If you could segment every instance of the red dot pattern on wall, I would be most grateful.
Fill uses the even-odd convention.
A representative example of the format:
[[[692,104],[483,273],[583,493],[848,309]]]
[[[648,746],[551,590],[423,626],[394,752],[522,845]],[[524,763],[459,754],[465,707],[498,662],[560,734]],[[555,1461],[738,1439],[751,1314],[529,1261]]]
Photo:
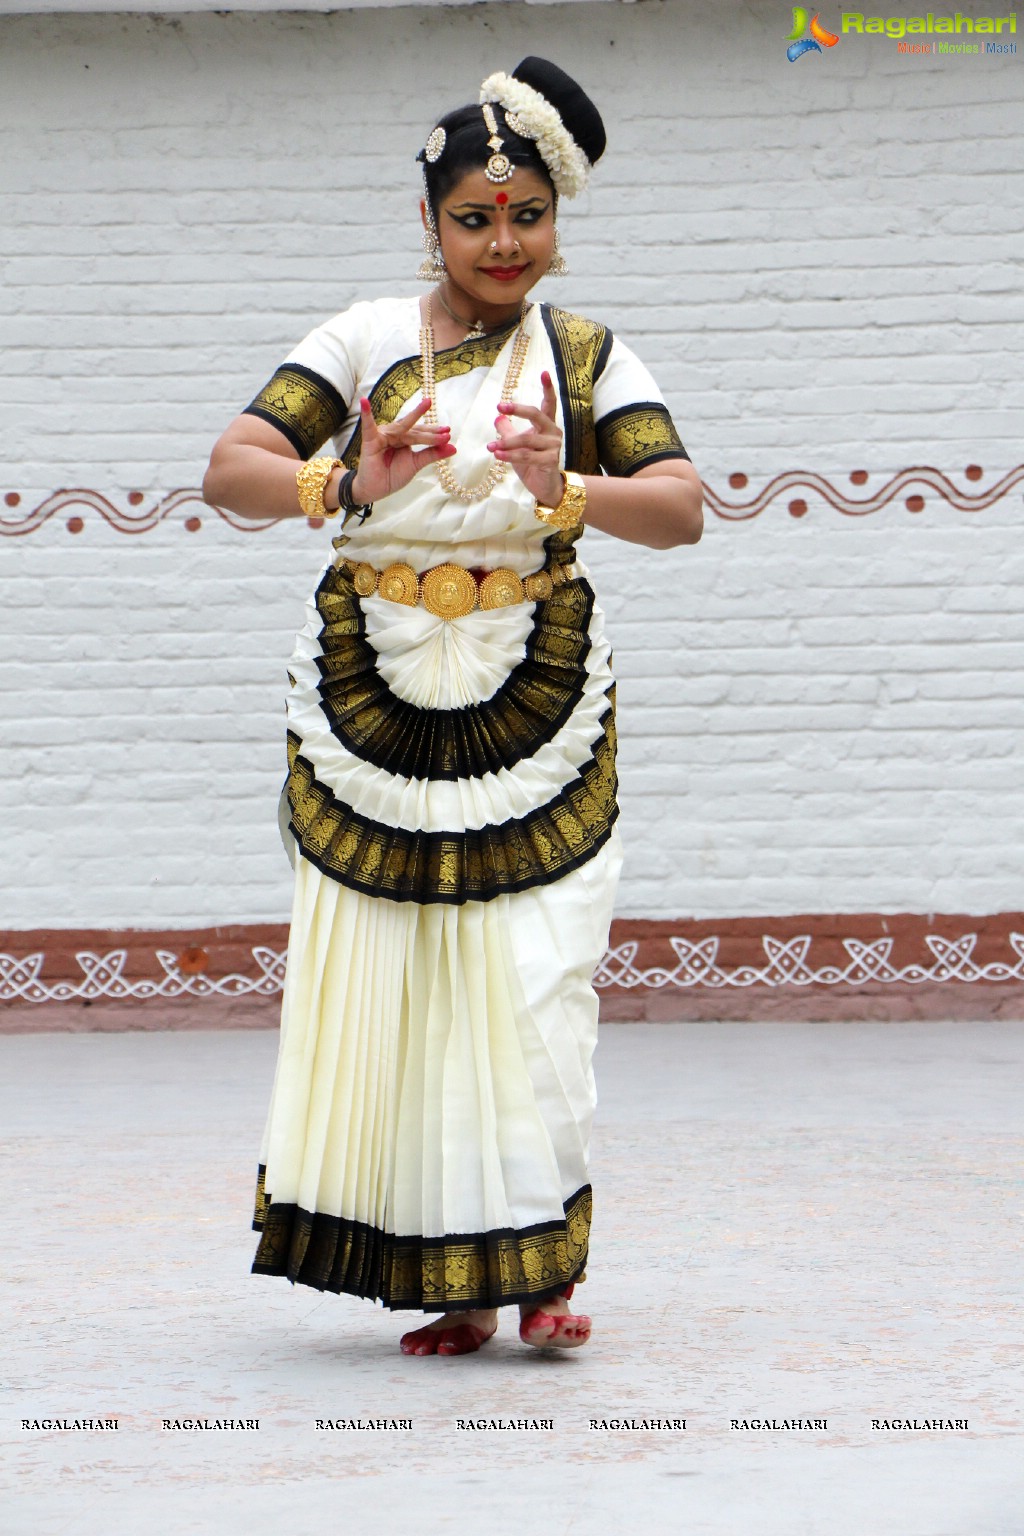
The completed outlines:
[[[1024,483],[1024,463],[990,478],[984,489],[971,490],[962,482],[977,482],[985,476],[981,466],[972,463],[954,477],[933,466],[915,466],[896,471],[870,491],[858,496],[816,471],[796,469],[778,472],[756,491],[750,491],[748,476],[740,471],[730,472],[725,495],[705,480],[703,486],[706,514],[734,523],[749,521],[782,504],[793,517],[803,517],[819,501],[844,516],[861,518],[901,500],[914,513],[942,504],[962,513],[979,513],[994,505]],[[7,516],[3,508],[18,509],[24,497],[16,491],[5,492],[0,507],[0,537],[22,536],[38,531],[49,521],[65,513],[67,529],[77,534],[84,526],[79,509],[95,514],[115,532],[137,535],[182,521],[189,532],[198,532],[211,513],[239,534],[259,533],[290,520],[285,518],[247,519],[225,508],[207,509],[199,489],[185,487],[168,492],[138,512],[127,511],[101,492],[85,488],[51,491],[29,511]],[[870,471],[859,469],[848,473],[848,481],[858,487],[866,485]],[[125,495],[131,507],[138,508],[147,497],[135,489]],[[326,519],[312,518],[305,520],[310,530],[321,530]],[[200,506],[202,516],[190,510]]]
[[[178,956],[178,968],[183,975],[200,975],[204,973],[210,962],[209,954],[204,948],[197,946],[191,946],[182,950]]]

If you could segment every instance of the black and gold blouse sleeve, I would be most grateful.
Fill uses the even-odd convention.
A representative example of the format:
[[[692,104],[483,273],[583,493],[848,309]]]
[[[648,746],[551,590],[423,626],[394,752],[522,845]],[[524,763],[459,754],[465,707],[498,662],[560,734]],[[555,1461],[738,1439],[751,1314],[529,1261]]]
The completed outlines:
[[[357,401],[380,328],[377,303],[361,300],[313,329],[291,351],[242,414],[251,414],[279,429],[305,461],[317,454],[330,439],[340,439],[358,416],[350,403]]]
[[[667,459],[689,459],[666,406],[658,401],[645,401],[620,407],[609,412],[596,423],[596,432],[601,465],[609,475],[629,477],[640,469]]]
[[[609,345],[594,379],[593,394],[593,411],[597,453],[601,467],[610,476],[627,477],[642,469],[668,459],[689,459],[657,384],[646,367],[626,345],[609,333]]]
[[[308,460],[339,430],[346,417],[347,405],[335,385],[311,368],[293,361],[281,365],[244,411],[266,421],[284,434],[302,459]]]

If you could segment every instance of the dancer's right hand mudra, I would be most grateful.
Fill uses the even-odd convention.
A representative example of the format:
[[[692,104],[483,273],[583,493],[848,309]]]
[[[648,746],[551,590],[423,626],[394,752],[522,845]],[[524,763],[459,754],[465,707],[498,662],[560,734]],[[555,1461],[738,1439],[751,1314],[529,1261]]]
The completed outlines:
[[[359,465],[351,490],[353,500],[359,504],[370,504],[405,487],[418,472],[428,465],[455,454],[456,450],[450,441],[450,426],[425,424],[422,419],[430,408],[430,399],[424,399],[411,410],[391,423],[376,423],[370,401],[364,397],[360,401],[360,423],[362,440]],[[337,500],[337,485],[332,483],[332,492]]]

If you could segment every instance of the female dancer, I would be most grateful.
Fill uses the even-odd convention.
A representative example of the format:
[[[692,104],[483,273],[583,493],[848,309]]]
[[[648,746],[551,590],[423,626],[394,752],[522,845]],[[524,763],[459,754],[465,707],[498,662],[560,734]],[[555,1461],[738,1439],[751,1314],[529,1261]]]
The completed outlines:
[[[289,672],[287,825],[297,867],[278,1062],[260,1158],[254,1227],[262,1233],[252,1270],[439,1316],[401,1339],[405,1354],[467,1354],[495,1333],[498,1307],[519,1304],[524,1343],[569,1348],[587,1341],[591,1321],[567,1305],[587,1262],[591,1207],[588,1161],[597,1012],[592,973],[605,948],[619,869],[613,687],[602,615],[574,545],[586,524],[655,549],[699,540],[701,487],[648,371],[604,326],[527,298],[544,274],[564,271],[555,225],[558,198],[577,194],[606,143],[599,112],[577,84],[551,63],[533,58],[484,82],[478,103],[442,117],[423,148],[426,297],[361,302],[309,333],[216,444],[204,483],[206,500],[252,517],[339,516],[343,532],[310,600]],[[333,438],[339,457],[315,456]]]

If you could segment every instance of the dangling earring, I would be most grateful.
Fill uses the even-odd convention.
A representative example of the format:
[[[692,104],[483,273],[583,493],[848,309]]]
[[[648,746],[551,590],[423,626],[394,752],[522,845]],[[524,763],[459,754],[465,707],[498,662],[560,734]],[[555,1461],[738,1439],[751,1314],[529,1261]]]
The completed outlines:
[[[554,235],[554,247],[550,263],[545,275],[552,276],[563,276],[568,274],[569,268],[567,263],[559,248],[559,233],[556,227]]]
[[[425,198],[425,211],[426,225],[422,239],[423,246],[426,253],[416,273],[418,279],[427,282],[440,282],[448,274],[441,249],[429,196],[424,186]]]
[[[417,270],[416,276],[419,280],[431,283],[441,282],[448,273],[436,234],[424,232],[423,243],[426,253]]]

